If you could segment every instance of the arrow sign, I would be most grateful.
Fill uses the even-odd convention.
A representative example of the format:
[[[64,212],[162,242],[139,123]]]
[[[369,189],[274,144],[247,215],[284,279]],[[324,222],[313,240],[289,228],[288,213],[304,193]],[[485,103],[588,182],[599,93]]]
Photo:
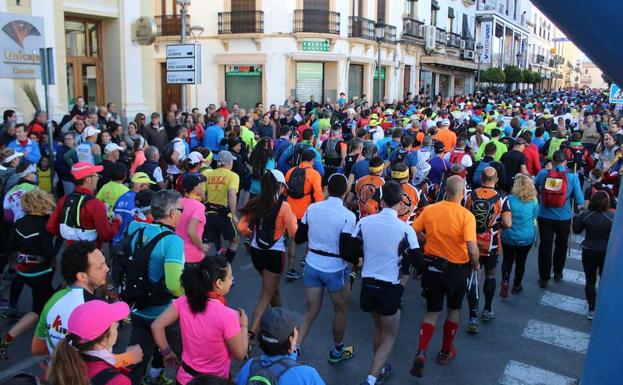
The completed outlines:
[[[166,63],[167,65],[167,71],[194,71],[195,67],[195,58],[169,58]]]

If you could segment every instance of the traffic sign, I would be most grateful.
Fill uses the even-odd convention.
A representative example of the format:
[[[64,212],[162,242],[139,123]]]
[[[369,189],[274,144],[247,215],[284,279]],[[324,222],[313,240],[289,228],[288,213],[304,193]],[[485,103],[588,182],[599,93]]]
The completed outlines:
[[[615,104],[623,103],[623,89],[617,85],[613,83],[610,88],[610,94],[609,102],[612,103],[617,103]]]
[[[175,71],[171,72],[167,72],[167,84],[195,84],[195,71]]]
[[[553,37],[552,42],[566,42],[571,41],[566,37],[561,37],[559,38],[554,38]]]
[[[167,71],[195,71],[195,58],[169,58],[166,62],[167,67]]]
[[[195,57],[195,44],[174,44],[166,46],[166,58],[184,58]]]

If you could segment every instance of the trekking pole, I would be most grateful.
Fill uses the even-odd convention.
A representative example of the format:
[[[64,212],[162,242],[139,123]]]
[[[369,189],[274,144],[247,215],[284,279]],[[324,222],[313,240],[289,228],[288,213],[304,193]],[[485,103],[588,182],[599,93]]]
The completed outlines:
[[[469,296],[469,293],[473,284],[475,284],[476,285],[475,290],[476,296],[476,300],[480,299],[479,298],[478,281],[478,270],[474,269],[473,268],[470,278],[468,282],[468,286],[467,291]]]

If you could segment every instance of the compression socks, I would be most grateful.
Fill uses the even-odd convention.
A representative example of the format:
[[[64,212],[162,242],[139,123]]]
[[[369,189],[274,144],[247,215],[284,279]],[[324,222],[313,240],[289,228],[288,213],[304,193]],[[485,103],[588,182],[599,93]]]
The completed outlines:
[[[228,248],[225,253],[225,257],[231,265],[231,263],[233,263],[234,258],[236,254],[236,250],[233,250]]]
[[[491,311],[492,301],[495,293],[496,287],[496,279],[494,278],[486,278],[483,285],[483,291],[485,299],[485,302],[484,309],[488,311]]]
[[[435,325],[428,323],[422,322],[420,329],[420,337],[419,342],[418,351],[426,351],[433,335],[435,329]]]
[[[469,290],[467,296],[468,301],[470,318],[477,318],[478,308],[479,306],[478,302],[479,302],[477,297],[479,288],[478,287],[474,282]]]
[[[444,331],[441,352],[448,353],[452,349],[454,337],[459,326],[459,324],[448,320],[446,320],[444,324]]]

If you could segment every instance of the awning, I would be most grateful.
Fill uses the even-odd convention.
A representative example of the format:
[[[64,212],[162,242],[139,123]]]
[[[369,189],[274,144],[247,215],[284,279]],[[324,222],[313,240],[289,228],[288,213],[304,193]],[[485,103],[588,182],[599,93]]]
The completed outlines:
[[[433,66],[439,66],[462,70],[465,71],[470,71],[477,70],[477,64],[473,62],[465,61],[453,58],[445,57],[441,56],[425,55],[420,58],[420,64],[427,64]]]

